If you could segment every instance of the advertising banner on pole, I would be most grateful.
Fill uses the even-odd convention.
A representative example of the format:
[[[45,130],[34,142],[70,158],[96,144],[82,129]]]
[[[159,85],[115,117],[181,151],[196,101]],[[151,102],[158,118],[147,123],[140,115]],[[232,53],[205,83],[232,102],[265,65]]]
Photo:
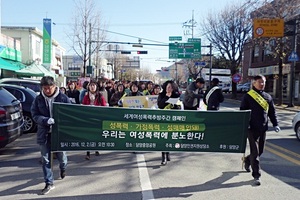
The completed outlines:
[[[128,151],[169,151],[212,152],[245,153],[247,130],[250,115],[250,111],[193,111],[171,110],[147,109],[138,109],[90,106],[70,104],[54,103],[53,111],[55,122],[52,128],[51,141],[51,151],[85,151],[89,150]]]
[[[49,19],[45,18],[44,20],[43,18],[43,63],[46,64],[51,64],[51,50],[52,46],[51,31],[51,19]]]

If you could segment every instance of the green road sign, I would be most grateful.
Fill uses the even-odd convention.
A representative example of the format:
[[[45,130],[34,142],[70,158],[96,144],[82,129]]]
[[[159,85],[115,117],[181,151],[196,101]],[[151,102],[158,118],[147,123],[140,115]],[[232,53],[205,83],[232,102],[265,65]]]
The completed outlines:
[[[201,44],[200,42],[197,42],[193,43],[169,43],[169,58],[172,59],[178,59],[176,58],[185,59],[190,59],[194,58],[201,59]]]
[[[182,41],[182,36],[169,36],[169,41]]]
[[[188,38],[188,42],[196,43],[197,42],[201,42],[201,38]]]

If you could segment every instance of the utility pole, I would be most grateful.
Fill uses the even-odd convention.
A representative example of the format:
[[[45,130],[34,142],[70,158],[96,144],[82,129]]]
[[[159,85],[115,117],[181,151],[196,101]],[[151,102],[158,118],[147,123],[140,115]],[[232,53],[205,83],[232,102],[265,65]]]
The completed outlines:
[[[182,27],[186,29],[191,29],[191,32],[193,33],[190,34],[189,30],[184,31],[184,35],[191,35],[193,39],[194,33],[194,28],[196,24],[195,20],[194,19],[194,9],[192,12],[192,19],[187,21],[183,23]]]
[[[99,39],[100,39],[99,36],[99,30],[98,28],[97,35],[97,45],[96,47],[97,51],[96,49],[95,60],[95,77],[97,80],[98,76],[99,75],[101,74],[99,72],[98,74],[99,57],[99,53],[100,47],[99,42],[100,44]]]
[[[211,80],[212,76],[212,44],[211,42],[209,47],[210,49],[210,56],[209,54],[210,58],[210,63],[209,78],[209,87],[211,87],[211,83],[212,79]]]
[[[91,23],[89,23],[89,66],[87,67],[91,68],[92,64],[91,63],[92,58],[91,60],[91,53],[92,55],[91,48],[92,42],[91,38],[92,32]]]

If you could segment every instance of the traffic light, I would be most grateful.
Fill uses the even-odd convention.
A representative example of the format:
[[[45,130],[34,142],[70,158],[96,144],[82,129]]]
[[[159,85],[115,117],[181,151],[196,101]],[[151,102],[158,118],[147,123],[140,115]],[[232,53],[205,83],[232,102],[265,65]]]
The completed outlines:
[[[188,84],[192,83],[193,80],[192,77],[189,77],[187,83],[188,81]]]
[[[131,54],[131,51],[121,51],[121,54]]]
[[[137,54],[147,54],[149,52],[145,51],[137,51]]]

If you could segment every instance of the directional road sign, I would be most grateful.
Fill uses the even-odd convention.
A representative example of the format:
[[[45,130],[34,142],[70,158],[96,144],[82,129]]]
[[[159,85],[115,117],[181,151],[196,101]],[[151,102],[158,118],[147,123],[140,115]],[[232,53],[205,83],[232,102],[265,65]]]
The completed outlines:
[[[197,42],[201,42],[201,38],[188,38],[188,42],[193,42],[193,43]]]
[[[195,62],[195,65],[198,66],[205,66],[206,64],[206,62],[204,61],[200,61],[202,62]]]
[[[201,59],[201,43],[197,42],[198,43],[169,43],[169,58],[172,59],[178,59],[176,58],[185,59],[190,59],[194,58]]]
[[[169,41],[182,41],[182,36],[169,36]]]

